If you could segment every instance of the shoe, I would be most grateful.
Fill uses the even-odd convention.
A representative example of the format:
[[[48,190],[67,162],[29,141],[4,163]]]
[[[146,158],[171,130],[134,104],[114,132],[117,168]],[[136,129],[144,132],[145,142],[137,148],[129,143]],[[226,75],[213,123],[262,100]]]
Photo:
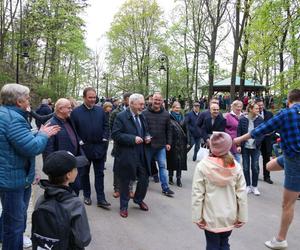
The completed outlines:
[[[134,201],[134,203],[138,204],[141,210],[146,211],[150,210],[149,209],[146,203],[142,201],[143,202],[138,203]]]
[[[269,178],[264,178],[264,181],[270,184],[273,184],[273,181]]]
[[[153,178],[153,179],[155,183],[159,183],[159,179],[158,175],[154,175]]]
[[[197,156],[193,156],[192,160],[195,162],[197,158]]]
[[[260,193],[257,187],[254,187],[252,188],[254,195],[259,196],[260,194]]]
[[[247,194],[253,193],[252,192],[252,187],[251,186],[247,186],[246,189]]]
[[[132,199],[133,199],[135,194],[133,193],[135,192],[130,191],[129,194],[129,198]]]
[[[177,178],[177,182],[176,182],[178,187],[182,187],[182,185],[181,178]]]
[[[111,206],[111,204],[105,200],[103,200],[97,203],[97,205],[98,207],[107,208],[110,206]]]
[[[128,213],[127,209],[123,209],[125,210],[120,210],[120,216],[124,218],[127,218],[128,217]]]
[[[168,188],[168,189],[162,191],[163,194],[169,197],[173,197],[174,193],[171,189]]]
[[[169,177],[169,183],[170,185],[174,185],[173,178],[174,177]]]
[[[32,242],[30,238],[25,235],[23,235],[23,248],[27,248],[32,247]]]
[[[277,240],[276,237],[274,237],[270,240],[265,242],[265,244],[268,248],[273,249],[283,249],[288,247],[288,244],[286,240],[280,241]]]
[[[89,205],[91,205],[92,204],[92,200],[89,198],[85,197],[84,200],[84,204]]]
[[[113,193],[113,197],[115,198],[119,198],[120,196],[120,192],[116,191]]]

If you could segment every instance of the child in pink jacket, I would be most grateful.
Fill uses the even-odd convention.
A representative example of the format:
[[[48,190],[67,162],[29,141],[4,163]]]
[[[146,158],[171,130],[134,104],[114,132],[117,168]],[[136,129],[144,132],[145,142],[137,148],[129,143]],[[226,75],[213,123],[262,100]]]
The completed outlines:
[[[242,169],[240,165],[233,157],[229,151],[232,145],[232,139],[227,133],[221,132],[213,132],[210,141],[210,145],[211,155],[200,161],[196,167],[193,180],[192,193],[192,218],[199,228],[204,229],[207,243],[206,250],[217,249],[230,250],[229,239],[233,228],[240,228],[247,220],[247,202],[246,185]]]

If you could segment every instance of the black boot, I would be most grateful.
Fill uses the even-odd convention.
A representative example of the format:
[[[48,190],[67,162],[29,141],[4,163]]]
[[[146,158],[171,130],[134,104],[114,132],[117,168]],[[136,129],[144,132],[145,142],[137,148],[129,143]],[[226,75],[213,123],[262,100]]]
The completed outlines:
[[[174,185],[173,178],[172,176],[169,176],[169,183],[170,185]]]
[[[181,178],[177,178],[177,185],[178,187],[182,187],[182,185]]]

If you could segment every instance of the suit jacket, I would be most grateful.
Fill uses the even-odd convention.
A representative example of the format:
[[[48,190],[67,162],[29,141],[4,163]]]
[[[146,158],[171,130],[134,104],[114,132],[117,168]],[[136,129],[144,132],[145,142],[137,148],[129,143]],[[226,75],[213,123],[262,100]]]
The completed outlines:
[[[206,143],[206,140],[209,139],[209,135],[211,135],[213,131],[218,131],[223,132],[225,131],[226,123],[226,119],[221,115],[223,114],[219,114],[216,118],[213,125],[212,124],[212,120],[211,115],[205,118],[202,125],[201,130],[201,136]]]
[[[150,152],[151,148],[150,144],[136,144],[135,139],[138,134],[137,126],[136,126],[134,118],[131,113],[129,108],[125,111],[123,111],[118,114],[115,119],[112,131],[112,138],[115,143],[115,153],[114,170],[117,175],[121,178],[127,178],[135,181],[137,174],[137,167],[146,167],[148,173],[150,176],[150,166],[151,158]],[[147,123],[145,118],[143,114],[139,116],[143,132],[143,137],[150,135]]]
[[[57,134],[49,138],[45,151],[43,152],[43,156],[44,160],[50,153],[60,150],[66,150],[70,152],[74,155],[76,156],[80,155],[84,155],[83,151],[80,146],[79,143],[80,140],[77,134],[73,124],[69,118],[68,121],[69,123],[72,128],[76,138],[76,145],[73,143],[65,127],[65,122],[55,115],[50,119],[49,123],[52,125],[59,125],[61,129]]]

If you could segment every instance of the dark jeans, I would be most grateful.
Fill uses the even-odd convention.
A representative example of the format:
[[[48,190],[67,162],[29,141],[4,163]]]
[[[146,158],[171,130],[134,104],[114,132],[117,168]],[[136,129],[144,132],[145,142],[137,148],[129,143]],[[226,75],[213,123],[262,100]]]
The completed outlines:
[[[143,201],[146,195],[147,190],[149,181],[149,176],[146,169],[146,166],[141,166],[137,168],[137,182],[135,194],[133,199],[135,203],[139,204]],[[129,185],[131,181],[130,179],[124,179],[120,178],[120,210],[124,210],[128,208],[128,203],[130,199],[129,194]]]
[[[200,138],[196,138],[190,135],[191,141],[191,147],[194,146],[194,150],[193,159],[195,161],[197,157],[197,154],[199,150],[200,146],[200,139],[202,138],[198,137]]]
[[[21,188],[16,190],[8,191],[0,191],[1,202],[2,206],[2,213],[0,221],[0,236],[3,242],[2,247],[3,250],[23,250],[23,234],[26,228],[27,210],[31,194],[31,186],[27,188]]]
[[[76,194],[78,197],[79,195],[79,193],[82,188],[81,187],[81,178],[83,170],[83,168],[78,168],[77,171],[78,169],[78,173],[74,182],[69,184],[69,185],[73,190]]]
[[[251,167],[252,177],[252,185],[253,187],[257,187],[259,172],[259,160],[260,150],[258,149],[250,149],[244,148],[242,152],[243,168],[243,170],[247,186],[251,186],[250,173],[250,165]],[[250,164],[250,158],[251,160],[251,165]]]
[[[97,200],[97,202],[101,202],[101,201],[105,200],[104,187],[104,159],[98,159],[96,160],[91,160],[90,162],[94,163],[93,164],[95,179],[94,184],[96,192]],[[81,186],[83,190],[83,194],[85,198],[90,198],[91,194],[90,177],[89,175],[90,169],[91,164],[82,168],[81,178]]]
[[[206,250],[230,250],[229,240],[229,236],[230,236],[232,231],[225,232],[219,233],[215,233],[205,230],[206,241],[207,243]]]
[[[270,172],[266,169],[266,165],[270,160],[271,155],[272,157],[272,152],[268,150],[267,151],[267,146],[265,141],[263,141],[261,148],[261,152],[263,159],[263,175],[264,179],[270,179]]]

